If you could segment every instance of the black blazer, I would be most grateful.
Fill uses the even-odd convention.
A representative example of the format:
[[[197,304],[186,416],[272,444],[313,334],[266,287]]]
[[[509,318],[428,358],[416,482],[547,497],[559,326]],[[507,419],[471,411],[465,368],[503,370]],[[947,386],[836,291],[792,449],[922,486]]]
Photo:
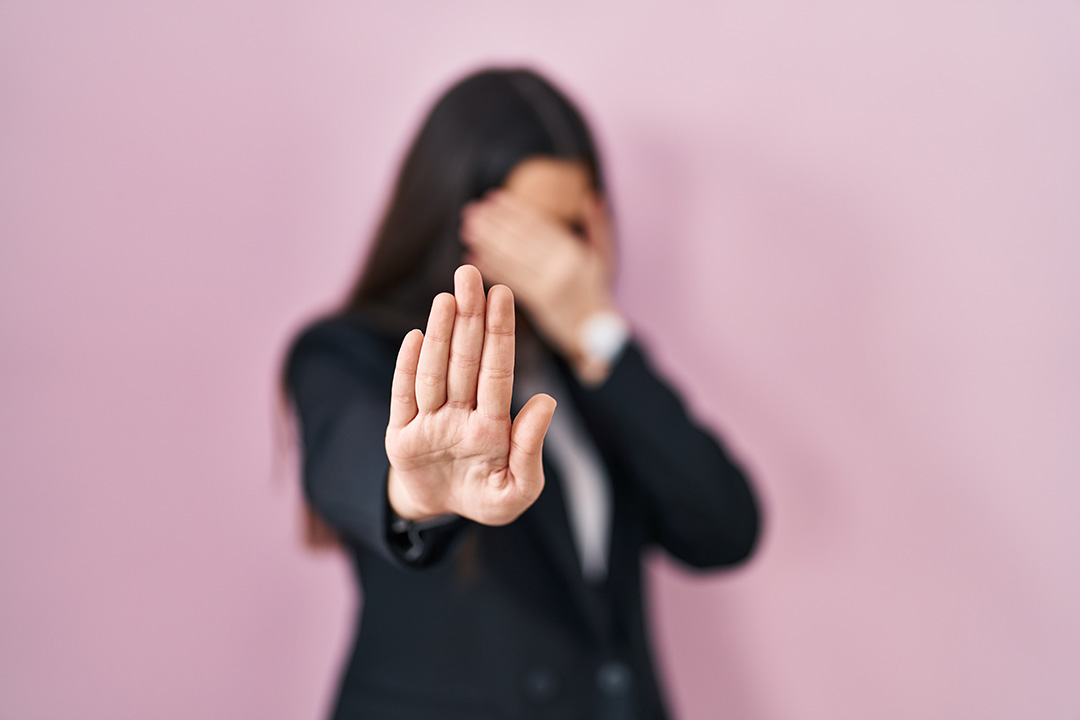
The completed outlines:
[[[560,372],[609,472],[612,485],[612,531],[607,579],[597,586],[583,580],[556,471],[545,463],[546,485],[538,500],[512,524],[491,528],[462,518],[425,532],[423,555],[409,563],[390,525],[386,480],[389,466],[384,447],[393,370],[400,339],[389,337],[357,318],[331,317],[309,325],[290,346],[286,378],[301,424],[304,447],[304,487],[309,503],[342,535],[364,592],[355,643],[341,680],[334,718],[376,720],[477,720],[501,718],[666,719],[665,701],[654,672],[642,596],[642,553],[656,543],[688,565],[704,568],[737,564],[750,556],[758,534],[758,508],[746,477],[713,437],[696,426],[670,389],[651,371],[639,347],[631,341],[602,387],[584,389],[563,365]]]

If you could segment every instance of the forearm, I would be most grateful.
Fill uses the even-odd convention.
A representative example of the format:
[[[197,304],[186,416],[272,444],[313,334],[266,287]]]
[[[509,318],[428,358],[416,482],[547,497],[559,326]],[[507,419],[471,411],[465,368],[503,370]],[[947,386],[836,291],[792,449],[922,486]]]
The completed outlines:
[[[672,390],[652,371],[638,346],[631,344],[619,359],[607,380],[598,387],[581,389],[582,410],[589,415],[611,457],[618,463],[620,475],[634,483],[646,501],[650,530],[655,540],[684,561],[696,566],[713,566],[737,562],[749,556],[758,535],[759,511],[748,476],[714,436],[699,426],[688,414]]]

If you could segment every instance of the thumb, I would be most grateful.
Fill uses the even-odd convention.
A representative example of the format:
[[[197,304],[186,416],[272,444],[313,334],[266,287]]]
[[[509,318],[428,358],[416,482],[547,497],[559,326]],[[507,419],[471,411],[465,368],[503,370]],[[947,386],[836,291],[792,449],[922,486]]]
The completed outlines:
[[[508,465],[511,474],[519,485],[523,494],[534,500],[538,497],[544,485],[544,476],[542,464],[542,453],[543,441],[557,404],[551,396],[542,393],[533,396],[521,409],[512,424]]]

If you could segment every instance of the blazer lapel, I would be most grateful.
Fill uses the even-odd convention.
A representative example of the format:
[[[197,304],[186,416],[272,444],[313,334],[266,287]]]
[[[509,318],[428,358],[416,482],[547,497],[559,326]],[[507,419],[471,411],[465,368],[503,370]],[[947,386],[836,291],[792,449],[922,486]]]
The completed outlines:
[[[606,582],[597,588],[585,580],[568,513],[561,469],[545,447],[543,463],[545,475],[545,487],[532,507],[519,518],[539,545],[546,550],[546,555],[556,575],[564,585],[587,630],[602,639],[609,632],[611,619]],[[516,394],[512,403],[512,412],[515,418],[524,398]],[[559,398],[560,402],[572,400],[568,397]],[[558,362],[554,371],[560,372]]]
[[[577,550],[574,543],[562,487],[562,478],[557,468],[545,459],[545,487],[533,507],[521,517],[532,535],[547,551],[548,557],[557,575],[564,584],[583,621],[590,631],[602,636],[607,631],[607,608],[601,600],[601,595],[584,580]]]

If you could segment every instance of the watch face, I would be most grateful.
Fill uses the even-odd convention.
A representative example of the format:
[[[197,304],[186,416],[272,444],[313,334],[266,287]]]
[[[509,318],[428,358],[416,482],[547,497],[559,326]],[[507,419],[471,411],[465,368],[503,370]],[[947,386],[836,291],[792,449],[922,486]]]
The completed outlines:
[[[606,363],[611,362],[625,344],[628,338],[629,332],[626,322],[619,314],[609,311],[603,311],[592,315],[583,323],[581,343],[584,352],[593,360]]]

